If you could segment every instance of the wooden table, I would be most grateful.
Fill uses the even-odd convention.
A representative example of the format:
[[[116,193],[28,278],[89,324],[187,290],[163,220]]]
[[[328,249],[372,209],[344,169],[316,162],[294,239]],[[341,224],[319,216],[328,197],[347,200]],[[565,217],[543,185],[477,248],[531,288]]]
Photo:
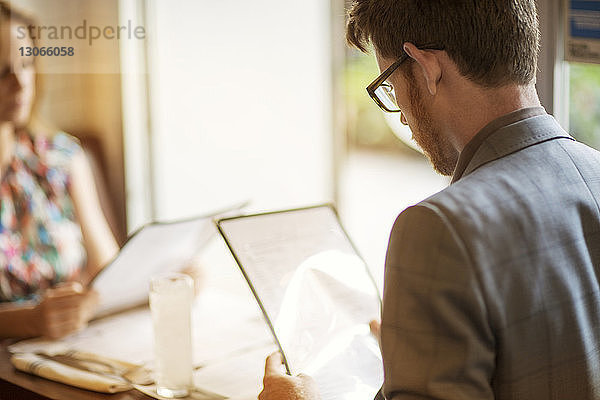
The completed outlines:
[[[15,370],[9,360],[10,355],[6,349],[10,342],[5,341],[0,343],[0,400],[38,400],[42,399],[79,400],[147,400],[152,398],[141,393],[135,390],[114,394],[104,394],[86,390],[80,389]]]
[[[200,296],[201,306],[197,310],[196,319],[199,327],[193,339],[198,351],[210,360],[217,360],[216,355],[223,355],[224,359],[231,359],[234,364],[240,366],[236,361],[253,351],[258,354],[256,364],[252,364],[248,372],[240,370],[227,370],[227,375],[223,375],[227,384],[229,379],[240,381],[242,377],[248,377],[248,395],[231,397],[237,400],[246,400],[255,399],[261,387],[265,356],[276,350],[268,328],[243,277],[231,257],[225,258],[228,251],[223,243],[216,241],[216,245],[206,251],[202,261],[211,268],[206,268],[203,289]],[[104,394],[76,388],[15,370],[9,360],[10,355],[6,348],[15,341],[0,340],[0,400],[54,399],[79,400],[151,400],[152,398],[135,390],[114,394]],[[148,336],[152,334],[149,316],[139,324],[131,318],[135,311],[115,315],[123,315],[123,322],[131,324],[117,329],[136,338],[136,344],[143,348],[145,352],[150,352]],[[97,348],[83,348],[87,351],[121,359],[122,353],[114,350],[106,353]],[[111,317],[92,322],[86,330],[93,329]],[[142,362],[125,357],[124,359],[131,362]],[[222,338],[229,338],[230,342],[224,342]],[[210,377],[222,378],[214,374]]]
[[[232,380],[240,385],[239,390],[226,394],[237,400],[248,400],[255,399],[260,389],[266,356],[277,349],[252,298],[233,301],[231,293],[214,292],[207,287],[203,292],[194,320],[205,329],[195,329],[194,341],[196,350],[205,357],[198,360],[206,367],[195,371],[195,378],[199,378],[199,386],[211,390],[206,385],[217,380],[221,388],[231,388],[228,381]],[[106,394],[80,389],[52,381],[16,370],[9,361],[10,355],[8,348],[15,341],[5,340],[0,342],[0,400],[44,399],[91,400],[109,399],[114,400],[149,400],[153,398],[135,390],[114,394]],[[89,342],[91,337],[103,339],[90,348],[84,347],[79,349],[142,364],[143,360],[131,359],[132,355],[121,351],[125,342],[118,343],[114,339],[115,335],[125,336],[121,332],[126,332],[128,337],[134,337],[139,348],[126,346],[130,353],[151,353],[149,337],[152,333],[149,311],[144,307],[103,319],[94,321],[82,332],[63,341],[76,343]],[[241,304],[255,311],[256,316],[249,318],[248,312],[239,313]],[[221,300],[226,297],[230,300],[230,305]],[[212,390],[221,393],[217,388]],[[228,368],[233,365],[237,368]],[[36,351],[29,349],[24,351]]]

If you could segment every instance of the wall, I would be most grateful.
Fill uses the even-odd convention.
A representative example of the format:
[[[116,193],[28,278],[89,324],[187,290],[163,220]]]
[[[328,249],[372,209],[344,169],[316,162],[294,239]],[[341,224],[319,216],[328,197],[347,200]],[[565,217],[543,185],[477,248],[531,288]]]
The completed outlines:
[[[102,164],[108,167],[105,171],[109,195],[117,222],[117,233],[121,240],[125,232],[125,192],[122,135],[121,104],[121,79],[119,73],[119,59],[118,44],[114,42],[105,45],[95,44],[89,48],[76,47],[81,57],[75,61],[64,58],[45,59],[42,72],[53,72],[40,74],[43,84],[40,106],[40,113],[45,120],[67,132],[79,136],[90,136],[97,139],[101,144],[103,156]],[[21,0],[12,4],[16,7],[27,10],[34,15],[40,25],[66,25],[77,27],[85,19],[99,25],[118,25],[118,0],[54,0],[50,1],[36,0]]]

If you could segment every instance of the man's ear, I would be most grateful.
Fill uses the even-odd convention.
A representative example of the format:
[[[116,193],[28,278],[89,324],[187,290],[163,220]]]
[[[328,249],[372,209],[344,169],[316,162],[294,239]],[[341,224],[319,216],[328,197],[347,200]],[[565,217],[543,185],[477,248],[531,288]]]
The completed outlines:
[[[435,95],[437,93],[438,83],[441,78],[442,72],[440,63],[437,57],[431,51],[418,49],[415,45],[407,41],[404,45],[404,51],[413,59],[414,59],[421,68],[425,78],[428,91],[431,95]]]

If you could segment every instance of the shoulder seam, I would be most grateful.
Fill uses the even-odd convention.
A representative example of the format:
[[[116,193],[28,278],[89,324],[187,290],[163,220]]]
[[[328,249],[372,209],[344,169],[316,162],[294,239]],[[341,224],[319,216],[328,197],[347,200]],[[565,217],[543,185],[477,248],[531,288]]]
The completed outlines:
[[[485,297],[485,292],[483,289],[483,283],[480,275],[476,268],[474,268],[474,263],[467,246],[461,236],[452,224],[450,217],[445,214],[440,207],[427,201],[423,201],[412,207],[423,207],[428,209],[435,213],[441,220],[444,226],[455,240],[457,244],[460,248],[468,265],[469,268],[475,277],[480,293],[481,293],[485,308],[488,322],[491,324],[490,316],[491,316],[488,303]],[[493,329],[492,334],[493,336]]]

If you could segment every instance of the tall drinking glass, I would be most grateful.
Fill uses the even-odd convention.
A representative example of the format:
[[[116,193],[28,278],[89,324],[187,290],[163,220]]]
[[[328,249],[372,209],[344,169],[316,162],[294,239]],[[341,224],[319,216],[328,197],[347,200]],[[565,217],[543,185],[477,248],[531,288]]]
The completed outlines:
[[[157,276],[151,279],[149,297],[154,329],[154,338],[156,369],[156,388],[159,395],[170,398],[183,397],[187,396],[192,385],[192,355],[191,332],[191,307],[193,299],[193,280],[186,274],[170,273]]]

